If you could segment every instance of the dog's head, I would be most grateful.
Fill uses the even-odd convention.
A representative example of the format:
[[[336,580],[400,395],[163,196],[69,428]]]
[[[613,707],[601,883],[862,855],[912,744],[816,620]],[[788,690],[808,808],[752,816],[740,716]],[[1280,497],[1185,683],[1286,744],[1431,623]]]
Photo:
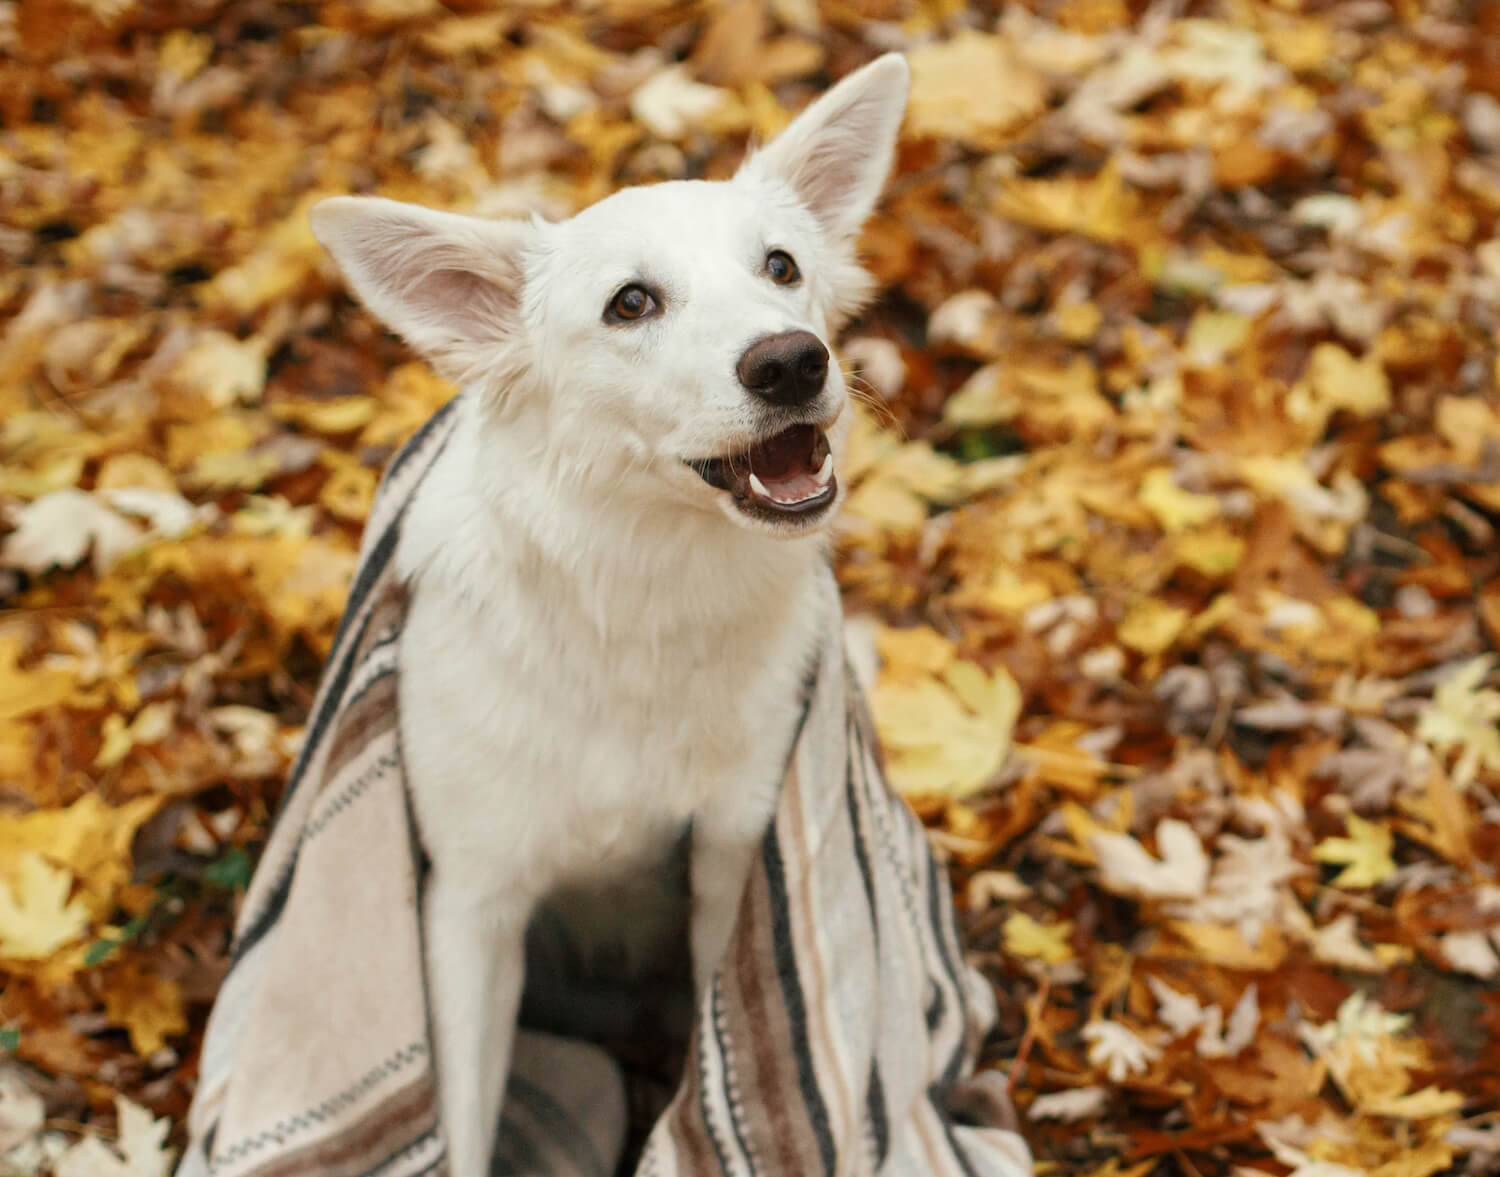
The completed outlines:
[[[727,182],[682,181],[622,190],[562,223],[492,221],[373,198],[335,197],[312,211],[313,229],[367,306],[457,383],[476,389],[499,414],[538,414],[555,457],[580,473],[645,490],[657,507],[669,502],[722,512],[741,525],[788,536],[812,531],[829,518],[838,494],[832,451],[842,438],[847,393],[842,372],[830,353],[830,337],[868,295],[871,283],[855,259],[856,240],[889,170],[908,89],[908,66],[894,53],[856,71],[810,106]]]

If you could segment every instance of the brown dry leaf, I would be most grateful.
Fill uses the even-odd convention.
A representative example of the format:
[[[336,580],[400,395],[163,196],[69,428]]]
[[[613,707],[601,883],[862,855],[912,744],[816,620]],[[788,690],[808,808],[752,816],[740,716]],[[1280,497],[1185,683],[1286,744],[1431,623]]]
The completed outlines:
[[[167,1038],[182,1034],[188,1027],[180,986],[175,982],[157,975],[143,962],[134,959],[108,970],[105,981],[105,1011],[112,1024],[128,1030],[132,1046],[138,1055],[149,1056],[164,1047]]]

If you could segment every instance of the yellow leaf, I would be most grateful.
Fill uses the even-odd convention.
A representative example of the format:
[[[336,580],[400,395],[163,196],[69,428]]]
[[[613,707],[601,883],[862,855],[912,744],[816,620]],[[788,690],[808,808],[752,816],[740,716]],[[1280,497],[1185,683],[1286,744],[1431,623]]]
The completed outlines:
[[[1290,391],[1287,398],[1287,413],[1294,420],[1305,425],[1315,434],[1320,435],[1333,413],[1343,410],[1363,419],[1387,412],[1392,404],[1390,382],[1378,357],[1373,351],[1359,361],[1337,344],[1325,342],[1317,345],[1309,358],[1303,378]]]
[[[140,797],[115,808],[106,804],[96,793],[88,793],[66,808],[37,810],[23,815],[0,815],[0,872],[10,877],[9,863],[22,861],[26,854],[38,853],[77,876],[81,887],[80,899],[97,918],[107,917],[113,907],[120,888],[130,881],[130,847],[137,828],[161,806],[160,797]]]
[[[1060,335],[1072,342],[1084,342],[1092,338],[1099,328],[1103,319],[1103,313],[1097,304],[1089,302],[1070,302],[1057,308],[1055,314]]]
[[[1453,783],[1462,791],[1474,782],[1481,767],[1493,772],[1500,772],[1500,691],[1481,687],[1494,664],[1494,655],[1484,655],[1470,661],[1436,688],[1431,703],[1423,708],[1418,721],[1417,736],[1441,756],[1456,748],[1460,754],[1452,774]]]
[[[1393,875],[1397,868],[1391,855],[1394,834],[1386,827],[1351,814],[1348,818],[1349,838],[1328,838],[1316,846],[1313,853],[1317,860],[1324,863],[1345,864],[1345,868],[1333,882],[1336,887],[1357,888],[1374,886]]]
[[[1190,945],[1195,963],[1249,971],[1271,970],[1280,966],[1287,954],[1287,940],[1275,926],[1263,928],[1256,944],[1250,945],[1237,927],[1192,921],[1169,920],[1166,927]]]
[[[1135,193],[1126,187],[1118,165],[1111,162],[1092,178],[1068,176],[1054,180],[1015,179],[1006,181],[995,201],[995,209],[1000,215],[1017,222],[1057,233],[1075,232],[1104,242],[1121,241],[1127,236],[1138,202]]]
[[[1252,321],[1245,316],[1229,311],[1215,311],[1203,309],[1197,312],[1189,326],[1182,348],[1185,362],[1193,367],[1207,367],[1220,363],[1231,353],[1239,350],[1249,338]]]
[[[253,403],[260,400],[266,382],[267,343],[258,339],[240,340],[222,331],[210,330],[202,333],[188,350],[183,353],[171,370],[170,378],[174,384],[203,398],[214,408],[224,409],[236,402]]]
[[[0,884],[0,956],[20,960],[40,960],[52,955],[59,948],[81,937],[89,924],[88,912],[81,898],[68,899],[74,880],[69,872],[51,865],[36,850],[24,850],[10,863],[10,882]]]
[[[180,986],[174,981],[158,976],[141,961],[132,960],[110,970],[104,988],[105,1011],[111,1025],[125,1028],[129,1033],[133,1050],[142,1057],[149,1056],[164,1046],[168,1037],[184,1033],[188,1028]]]
[[[1163,466],[1149,471],[1142,480],[1138,499],[1167,532],[1177,532],[1206,523],[1219,515],[1220,505],[1214,496],[1197,494],[1183,490],[1176,485],[1169,470]]]
[[[171,732],[175,715],[175,704],[165,701],[158,701],[145,706],[128,725],[117,712],[106,716],[103,729],[104,739],[94,762],[94,767],[109,768],[123,761],[135,746],[159,743]]]
[[[50,668],[23,669],[18,665],[24,646],[19,636],[12,634],[0,635],[0,722],[15,719],[65,703],[76,689],[76,675],[70,670]]]
[[[1211,528],[1179,535],[1173,546],[1173,553],[1178,562],[1205,577],[1216,578],[1226,576],[1237,567],[1243,557],[1246,545],[1243,539],[1219,525]]]
[[[1019,688],[1004,667],[990,674],[973,664],[955,661],[946,666],[941,677],[898,678],[883,673],[870,698],[880,737],[888,753],[889,778],[897,788],[911,794],[942,795],[958,800],[985,786],[1005,762],[1021,700]]]
[[[1008,41],[999,36],[966,30],[945,41],[936,41],[912,50],[908,55],[912,78],[906,125],[911,136],[959,141],[982,150],[993,150],[1005,142],[1007,134],[1045,108],[1046,88],[1041,76],[1018,57]]]
[[[331,514],[342,519],[359,522],[367,518],[372,507],[378,480],[377,472],[364,466],[357,460],[336,451],[328,451],[324,456],[324,463],[333,467],[333,473],[319,493],[318,500]]]
[[[291,422],[320,433],[340,434],[364,427],[374,419],[380,408],[379,402],[368,396],[353,396],[330,400],[297,400],[280,402],[272,406],[272,414],[281,420]]]
[[[845,512],[887,531],[917,531],[928,518],[928,506],[922,499],[898,479],[881,474],[866,479],[849,495]]]
[[[1023,912],[1013,912],[1002,925],[1006,951],[1014,956],[1039,960],[1046,964],[1061,964],[1073,959],[1074,954],[1069,942],[1074,924],[1068,920],[1049,925],[1041,924]]]
[[[156,460],[146,455],[137,453],[126,453],[113,456],[104,462],[95,480],[97,490],[142,488],[171,493],[177,492],[177,486],[169,471]]]
[[[954,643],[926,625],[899,629],[880,625],[876,630],[875,641],[880,657],[882,671],[893,677],[906,677],[938,674],[953,660],[955,650]]]
[[[402,365],[393,370],[378,394],[380,409],[365,427],[360,436],[361,444],[369,446],[398,445],[409,437],[440,407],[454,396],[455,388],[424,364],[414,362]]]
[[[1186,610],[1152,598],[1144,598],[1130,609],[1117,628],[1120,642],[1146,656],[1152,656],[1167,650],[1182,632],[1190,616]]]
[[[1056,594],[1050,585],[1039,579],[1024,579],[1010,566],[1001,566],[980,582],[962,590],[956,597],[969,604],[997,614],[1023,614],[1035,606],[1052,600]]]

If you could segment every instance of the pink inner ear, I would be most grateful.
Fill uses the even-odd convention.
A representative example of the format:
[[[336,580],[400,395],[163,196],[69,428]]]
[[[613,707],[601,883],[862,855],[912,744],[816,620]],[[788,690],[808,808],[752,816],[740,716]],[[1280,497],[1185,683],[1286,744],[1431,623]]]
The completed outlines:
[[[418,277],[405,296],[432,325],[473,340],[497,339],[503,336],[505,322],[515,311],[515,296],[481,275],[463,269],[439,268]]]

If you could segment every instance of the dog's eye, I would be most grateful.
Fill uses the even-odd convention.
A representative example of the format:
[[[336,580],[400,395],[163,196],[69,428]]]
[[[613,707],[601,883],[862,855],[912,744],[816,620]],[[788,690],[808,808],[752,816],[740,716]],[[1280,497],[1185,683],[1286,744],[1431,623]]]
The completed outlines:
[[[657,308],[658,304],[653,295],[641,285],[632,284],[624,287],[616,293],[606,309],[605,317],[607,321],[632,321],[641,319]]]
[[[789,254],[781,250],[773,250],[768,255],[766,261],[766,273],[777,285],[790,285],[796,283],[801,277],[797,264]]]

